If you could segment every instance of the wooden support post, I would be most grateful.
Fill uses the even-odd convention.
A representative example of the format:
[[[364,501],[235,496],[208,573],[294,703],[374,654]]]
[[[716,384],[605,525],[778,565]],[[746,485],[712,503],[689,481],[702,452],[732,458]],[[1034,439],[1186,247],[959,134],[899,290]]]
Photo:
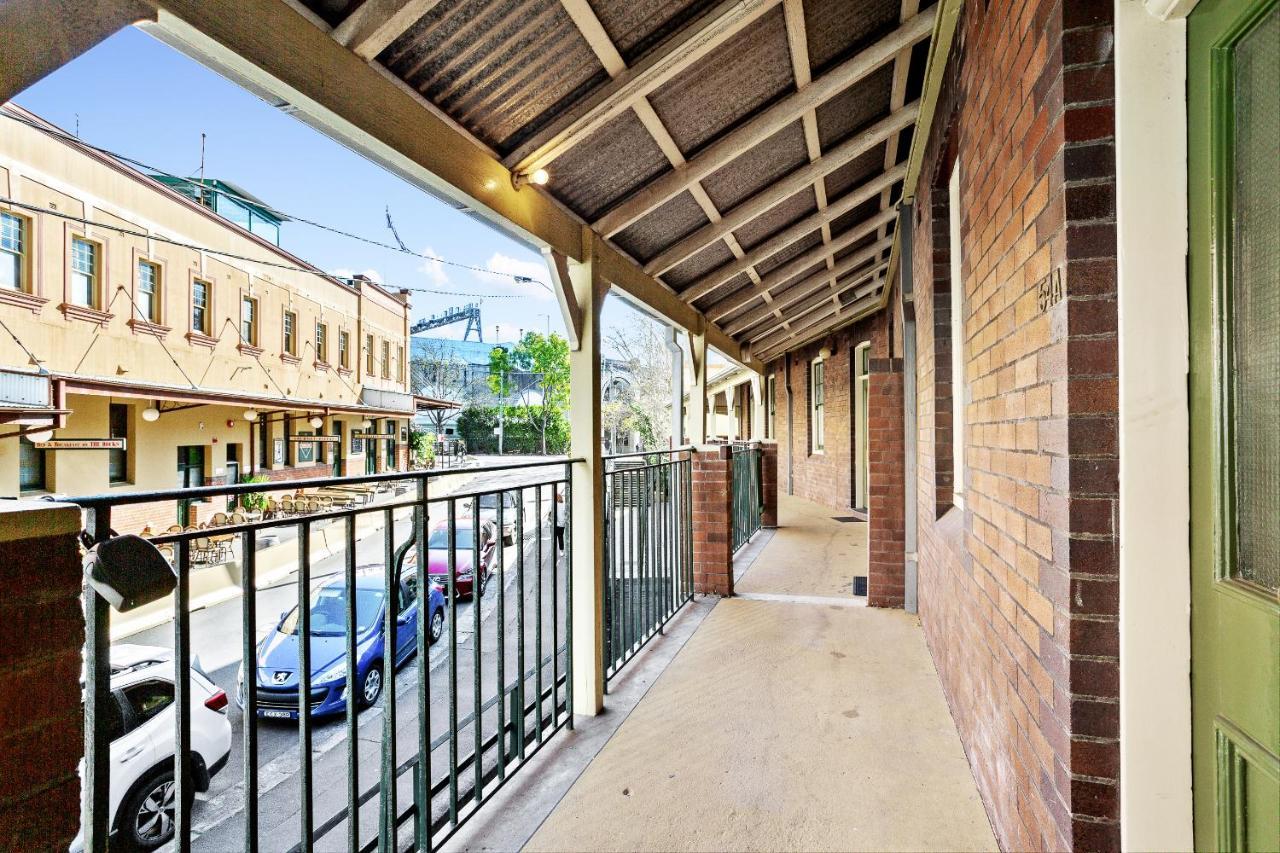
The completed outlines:
[[[596,259],[598,238],[584,225],[582,262],[567,262],[568,276],[579,312],[579,347],[570,351],[570,434],[572,455],[585,460],[572,466],[572,549],[571,560],[573,608],[573,712],[578,714],[597,715],[603,708],[604,686],[603,612],[604,525],[604,498],[600,403],[601,396],[600,313],[607,289]]]
[[[693,381],[689,389],[687,410],[688,422],[686,430],[688,442],[694,446],[705,444],[707,439],[707,337],[702,328],[695,330],[689,330],[688,338],[690,350],[690,359],[693,375]]]

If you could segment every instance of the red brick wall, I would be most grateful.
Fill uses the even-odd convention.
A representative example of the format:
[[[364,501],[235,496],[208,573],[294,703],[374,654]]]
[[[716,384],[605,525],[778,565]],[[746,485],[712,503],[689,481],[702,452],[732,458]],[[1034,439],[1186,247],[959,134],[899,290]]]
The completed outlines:
[[[778,497],[779,493],[778,472],[778,445],[776,441],[768,440],[761,442],[762,455],[761,460],[761,480],[763,499],[761,522],[763,528],[776,528],[778,521]]]
[[[703,445],[693,455],[692,487],[693,561],[694,593],[727,596],[733,595],[731,452],[729,445]]]
[[[904,594],[904,504],[903,365],[901,359],[875,358],[870,361],[868,420],[869,455],[869,516],[868,605],[880,607],[902,607]]]
[[[767,370],[777,374],[775,435],[779,446],[778,476],[780,490],[840,510],[848,509],[854,505],[854,439],[852,367],[853,349],[863,342],[872,341],[872,356],[887,355],[883,334],[883,317],[877,316],[834,333],[828,338],[791,352],[789,363],[786,358],[775,360]],[[825,450],[819,454],[811,453],[810,404],[810,364],[824,345],[833,350],[824,367]],[[788,437],[788,407],[786,386],[789,380],[791,390],[792,435]]]
[[[1118,650],[1115,515],[1117,493],[1115,301],[1110,1],[991,0],[990,4],[967,4],[916,190],[915,282],[918,353],[919,600],[925,635],[1000,844],[1004,849],[1118,849]],[[944,189],[956,154],[960,160],[965,340],[950,342],[939,241],[946,239]],[[953,389],[965,394],[965,509],[949,509],[949,404]],[[950,377],[950,346],[963,345],[965,376]]]
[[[80,782],[76,767],[83,753],[80,676],[84,628],[81,606],[82,572],[78,546],[73,534],[0,542],[0,840],[0,850],[66,850],[80,825]]]

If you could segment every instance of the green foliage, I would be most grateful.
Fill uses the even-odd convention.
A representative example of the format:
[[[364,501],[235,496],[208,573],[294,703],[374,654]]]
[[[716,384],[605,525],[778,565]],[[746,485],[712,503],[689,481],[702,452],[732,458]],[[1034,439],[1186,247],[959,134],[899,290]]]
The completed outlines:
[[[250,511],[264,511],[267,506],[267,499],[263,492],[241,494],[239,499],[241,506]],[[240,482],[244,484],[255,484],[268,482],[268,478],[262,475],[246,475],[241,477]]]
[[[434,445],[435,435],[409,427],[409,447],[412,456],[420,463],[430,464],[434,460],[435,450]]]
[[[505,450],[516,452],[513,437],[519,434],[521,427],[528,427],[537,433],[538,449],[523,452],[555,453],[557,421],[563,421],[569,398],[569,350],[567,341],[558,334],[545,335],[535,332],[528,332],[512,347],[496,347],[490,351],[489,387],[499,399],[499,405],[507,407]],[[514,373],[534,374],[540,378],[535,388],[526,388],[521,392],[518,404],[508,406],[508,398],[513,389],[510,377]],[[532,402],[535,389],[541,396],[540,402]],[[567,437],[567,422],[563,430]],[[477,448],[468,441],[468,447]]]
[[[459,435],[464,441],[469,453],[494,454],[498,453],[498,441],[494,431],[499,424],[498,407],[473,406],[466,409],[458,416],[457,427]],[[527,419],[511,417],[513,407],[509,407],[504,445],[505,453],[536,454],[544,452],[540,424],[530,423]],[[569,436],[569,427],[566,415],[561,411],[552,411],[547,421],[545,453],[559,454],[567,452]]]

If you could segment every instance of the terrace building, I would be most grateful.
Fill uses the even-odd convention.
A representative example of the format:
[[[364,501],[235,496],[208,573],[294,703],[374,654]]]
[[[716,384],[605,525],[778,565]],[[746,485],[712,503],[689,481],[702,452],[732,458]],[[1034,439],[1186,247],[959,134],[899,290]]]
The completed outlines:
[[[5,417],[16,428],[0,439],[0,492],[9,496],[81,495],[235,483],[252,474],[274,480],[399,470],[406,467],[407,425],[419,407],[407,381],[409,294],[389,291],[372,282],[334,278],[278,247],[281,216],[230,184],[208,180],[198,189],[176,178],[156,179],[90,147],[11,103],[0,114],[0,178],[7,201],[3,211],[0,362],[10,394]],[[117,520],[120,531],[174,524],[174,508],[139,505]]]

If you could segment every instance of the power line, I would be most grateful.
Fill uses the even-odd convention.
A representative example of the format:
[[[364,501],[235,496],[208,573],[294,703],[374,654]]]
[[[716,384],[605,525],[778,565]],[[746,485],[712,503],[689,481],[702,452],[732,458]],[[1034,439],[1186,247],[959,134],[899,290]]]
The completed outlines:
[[[51,216],[80,224],[113,231],[128,236],[155,241],[178,247],[240,261],[288,271],[305,273],[328,279],[351,281],[352,280],[316,269],[254,258],[123,227],[79,217],[66,213],[18,201],[11,198],[0,196],[0,203],[20,209]],[[530,298],[524,294],[500,294],[472,293],[415,287],[396,287],[406,291],[470,297],[485,299],[512,298]],[[504,273],[493,273],[497,275],[508,276]]]
[[[201,191],[215,194],[265,210],[278,217],[298,222],[340,236],[390,251],[454,267],[460,269],[512,279],[518,283],[530,283],[537,284],[552,293],[551,287],[546,282],[526,276],[497,271],[411,250],[401,243],[397,246],[356,234],[303,217],[281,211],[257,199],[251,199],[229,190],[207,186],[204,182],[173,174],[159,168],[103,147],[97,146],[70,135],[58,128],[48,126],[5,112],[3,116],[44,133],[58,137],[149,172],[196,187]]]

